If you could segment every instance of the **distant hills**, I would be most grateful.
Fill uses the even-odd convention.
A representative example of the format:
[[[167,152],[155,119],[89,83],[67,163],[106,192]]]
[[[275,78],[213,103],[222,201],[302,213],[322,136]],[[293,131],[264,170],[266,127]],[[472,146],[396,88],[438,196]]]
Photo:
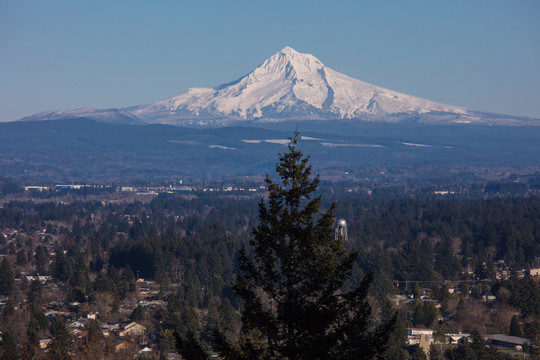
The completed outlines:
[[[288,138],[297,126],[303,137],[301,148],[312,157],[314,170],[326,179],[344,181],[406,181],[414,183],[427,179],[444,183],[450,176],[457,179],[494,176],[504,177],[511,173],[536,172],[540,166],[540,119],[483,113],[460,107],[442,104],[389,90],[357,80],[328,68],[312,55],[300,53],[286,46],[248,74],[235,81],[213,88],[191,88],[184,93],[156,103],[120,109],[97,109],[87,108],[40,113],[9,123],[0,123],[0,174],[29,182],[157,182],[177,179],[220,180],[257,178],[272,170],[278,152],[283,150]]]
[[[82,118],[59,120],[0,123],[0,174],[29,183],[131,183],[166,182],[182,179],[186,181],[239,181],[259,179],[267,173],[272,173],[278,152],[283,151],[296,126],[297,122],[267,123],[259,127],[233,126],[217,128],[191,128],[157,124],[140,126],[102,123]],[[323,179],[342,181],[422,183],[426,179],[444,184],[457,179],[474,180],[474,175],[484,179],[492,174],[503,179],[512,172],[533,171],[540,169],[540,127],[515,126],[511,127],[472,125],[466,127],[451,125],[396,124],[336,121],[330,130],[325,121],[301,122],[298,126],[303,138],[299,146],[306,154],[310,154],[315,172],[320,173]]]
[[[26,117],[20,120],[27,121],[58,120],[78,118],[84,118],[112,124],[166,124],[187,127],[216,127],[236,125],[256,126],[269,123],[323,121],[329,126],[333,126],[336,120],[348,120],[356,122],[374,122],[440,124],[534,125],[540,125],[540,119],[486,113],[427,100],[379,87],[350,77],[327,67],[313,55],[300,53],[289,47],[285,47],[248,74],[235,81],[212,88],[192,88],[181,94],[159,102],[120,109],[94,109],[90,108],[45,112]]]

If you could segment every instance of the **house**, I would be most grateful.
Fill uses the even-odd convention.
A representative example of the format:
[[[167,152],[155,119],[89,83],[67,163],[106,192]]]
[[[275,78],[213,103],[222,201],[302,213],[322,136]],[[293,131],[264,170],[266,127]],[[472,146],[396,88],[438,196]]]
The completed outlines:
[[[405,295],[394,295],[392,298],[392,299],[396,305],[400,305],[402,303],[407,301],[408,299],[409,298]]]
[[[74,335],[79,339],[81,339],[86,340],[88,336],[88,331],[76,331],[78,332],[74,332]]]
[[[464,343],[469,341],[470,335],[469,333],[448,333],[444,335],[448,343]]]
[[[503,350],[507,350],[522,351],[524,344],[530,345],[532,343],[529,339],[501,334],[495,334],[491,335],[487,335],[485,338],[488,345],[492,345],[497,348]]]
[[[50,276],[40,276],[42,275],[34,276],[29,276],[27,275],[26,277],[27,281],[31,282],[32,281],[38,281],[43,284],[48,282],[52,281],[52,277]]]
[[[87,315],[87,319],[93,319],[95,320],[96,319],[96,315],[99,313],[88,313]]]
[[[119,332],[119,336],[121,337],[128,336],[135,336],[144,335],[146,328],[142,325],[135,322],[131,322],[123,328],[123,330]]]
[[[86,325],[86,323],[81,319],[79,319],[75,321],[68,325],[69,328],[76,329],[81,329],[85,327]]]
[[[416,328],[407,328],[407,331],[408,345],[411,345],[420,344],[423,338],[425,337],[424,342],[427,341],[433,341],[433,333],[434,331],[430,329]],[[428,347],[429,349],[429,344]]]
[[[139,354],[148,354],[152,352],[152,349],[147,346],[144,346],[139,352]]]
[[[489,291],[482,294],[482,301],[485,302],[492,302],[496,300],[496,296],[494,295]]]
[[[533,276],[540,276],[540,268],[533,268],[529,270],[528,271],[528,275]]]
[[[129,346],[130,343],[127,341],[123,341],[118,343],[114,346],[115,352],[125,349]]]
[[[24,186],[24,191],[40,191],[38,192],[49,190],[49,187],[47,186]]]
[[[146,301],[144,300],[140,300],[138,304],[143,307],[166,307],[168,303],[162,300],[150,300]]]
[[[41,349],[45,349],[52,343],[52,339],[41,339],[43,340],[39,340],[39,345]]]
[[[111,331],[118,330],[120,329],[120,324],[115,322],[113,322],[106,324],[102,324],[101,327],[103,329],[107,329]]]

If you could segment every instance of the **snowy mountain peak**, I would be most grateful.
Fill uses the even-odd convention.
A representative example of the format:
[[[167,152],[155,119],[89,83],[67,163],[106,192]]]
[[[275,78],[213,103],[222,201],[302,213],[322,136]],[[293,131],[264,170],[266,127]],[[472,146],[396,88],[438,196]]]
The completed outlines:
[[[300,53],[290,47],[284,47],[284,48],[272,56],[261,65],[261,67],[276,66],[289,66],[295,68],[317,70],[324,66],[316,57],[310,54],[306,54]]]
[[[254,72],[270,72],[277,75],[281,75],[289,79],[308,78],[315,76],[317,78],[321,76],[316,74],[319,73],[324,66],[321,61],[312,55],[300,53],[289,47],[285,47],[265,61],[261,66],[254,70]]]
[[[190,124],[199,123],[215,123],[215,118],[221,123],[229,123],[236,120],[274,121],[281,120],[344,119],[360,119],[369,120],[401,114],[411,116],[433,112],[448,112],[456,114],[465,114],[467,110],[434,102],[395,92],[351,78],[324,66],[322,62],[313,55],[301,53],[290,47],[284,47],[265,61],[249,74],[231,83],[225,84],[212,89],[202,88],[193,88],[180,95],[152,104],[134,109],[132,114],[149,122],[169,122],[173,119],[191,119]],[[198,118],[193,122],[194,117]]]
[[[313,55],[301,53],[290,47],[286,46],[267,59],[251,72],[235,81],[212,88],[191,88],[179,95],[147,105],[118,110],[95,110],[98,117],[102,118],[114,113],[118,121],[135,121],[140,120],[147,123],[159,123],[189,126],[219,126],[247,120],[259,122],[325,120],[337,120],[341,119],[395,122],[456,123],[493,123],[493,117],[463,108],[435,102],[393,91],[352,78],[327,67]],[[91,117],[93,110],[83,109],[78,111],[37,114],[38,118],[46,117],[51,118],[72,116],[79,117]],[[509,119],[498,116],[497,122],[508,123]]]
[[[296,55],[301,53],[298,52],[294,49],[288,46],[285,46],[285,47],[278,52],[278,53],[287,54]]]

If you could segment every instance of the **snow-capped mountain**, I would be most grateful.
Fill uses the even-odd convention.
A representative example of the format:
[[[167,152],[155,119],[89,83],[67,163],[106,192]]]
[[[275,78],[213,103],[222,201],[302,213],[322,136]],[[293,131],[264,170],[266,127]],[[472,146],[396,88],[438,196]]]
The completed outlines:
[[[220,126],[249,121],[258,123],[283,121],[332,120],[360,120],[394,122],[412,122],[436,124],[449,123],[510,124],[538,124],[537,120],[526,118],[483,113],[427,100],[379,87],[347,76],[327,67],[313,55],[300,53],[289,47],[285,47],[265,61],[253,71],[233,82],[213,88],[192,88],[179,95],[147,105],[136,106],[119,110],[112,109],[106,110],[84,109],[37,114],[23,119],[28,120],[55,119],[71,117],[85,117],[104,122],[125,123],[158,123],[185,126]]]
[[[383,119],[389,120],[393,115],[397,121],[404,115],[411,117],[432,112],[455,114],[456,120],[469,113],[466,109],[430,101],[389,90],[344,75],[327,67],[313,55],[300,53],[289,47],[285,47],[265,61],[252,72],[236,81],[213,88],[193,88],[180,95],[148,105],[129,109],[132,114],[147,122],[175,122],[180,119],[192,124],[219,123],[228,123],[240,120],[273,121],[285,120],[358,119],[370,120]]]

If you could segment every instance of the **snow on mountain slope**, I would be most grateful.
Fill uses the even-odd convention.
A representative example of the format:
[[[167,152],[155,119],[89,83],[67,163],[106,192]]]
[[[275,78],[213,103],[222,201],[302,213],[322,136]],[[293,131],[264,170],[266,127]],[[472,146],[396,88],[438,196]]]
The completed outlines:
[[[156,123],[186,126],[206,126],[215,127],[244,122],[262,123],[266,122],[324,120],[357,120],[438,124],[462,123],[516,125],[540,125],[538,119],[483,113],[427,100],[390,90],[355,79],[324,66],[314,55],[300,53],[289,47],[285,47],[265,61],[250,73],[233,82],[213,88],[192,88],[181,94],[162,101],[123,109],[113,109],[101,110],[86,108],[70,111],[58,111],[32,115],[21,120],[45,120],[83,117],[103,122],[129,124]]]
[[[352,78],[331,69],[325,67],[326,78],[329,84],[334,91],[334,99],[331,107],[332,111],[340,115],[341,118],[354,118],[363,114],[378,115],[383,115],[399,113],[417,112],[421,114],[431,112],[448,112],[458,114],[468,114],[467,110],[463,108],[443,104],[408,95],[383,88]]]
[[[55,120],[59,120],[69,118],[85,118],[112,124],[118,124],[139,125],[144,124],[144,122],[128,112],[116,109],[95,109],[86,107],[74,110],[66,110],[46,112],[36,114],[20,119],[20,121],[34,121]]]
[[[232,83],[219,86],[215,88],[193,88],[180,95],[148,105],[130,109],[132,114],[148,122],[169,122],[175,119],[189,119],[195,116],[204,121],[218,118],[220,122],[235,120],[249,120],[270,121],[274,119],[345,119],[382,117],[394,114],[410,113],[421,114],[432,112],[446,112],[463,115],[468,113],[466,109],[442,104],[403,94],[357,80],[326,67],[313,55],[300,53],[289,47],[285,47],[271,57],[249,74]]]

